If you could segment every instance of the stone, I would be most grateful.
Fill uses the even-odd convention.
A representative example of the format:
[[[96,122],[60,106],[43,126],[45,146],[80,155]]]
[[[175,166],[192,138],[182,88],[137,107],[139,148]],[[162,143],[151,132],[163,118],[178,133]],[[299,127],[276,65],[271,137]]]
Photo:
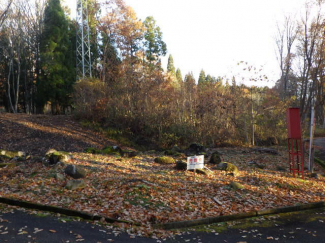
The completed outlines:
[[[26,158],[26,153],[22,151],[12,151],[4,150],[0,150],[0,155],[2,158],[2,159],[6,158],[4,159],[8,159],[25,160]]]
[[[65,168],[64,172],[66,172],[64,173],[70,176],[75,179],[85,178],[87,174],[87,171],[79,166],[77,165],[69,165]]]
[[[210,158],[209,163],[213,164],[217,164],[221,163],[221,159],[220,154],[218,151],[214,151],[216,152],[213,152]]]
[[[204,169],[196,169],[196,173],[199,174],[208,175],[212,173],[210,170]],[[193,171],[195,170],[191,170],[189,171]]]
[[[56,151],[55,149],[51,149],[46,152],[45,156],[48,160],[50,165],[54,165],[60,162],[64,163],[70,161],[72,158],[72,156],[68,153],[64,151]]]
[[[203,145],[195,143],[192,143],[185,151],[186,156],[187,156],[202,155],[200,154],[204,155],[206,151],[205,147]]]
[[[61,181],[65,179],[65,176],[64,175],[60,173],[56,173],[54,176],[55,179]]]
[[[81,189],[85,187],[86,187],[86,182],[85,184],[84,180],[70,180],[70,182],[69,180],[65,186],[66,189],[71,190]]]
[[[175,168],[178,170],[186,170],[187,168],[187,162],[179,160],[179,161],[176,162],[176,164]]]
[[[223,163],[219,163],[217,167],[218,170],[223,170],[227,172],[227,174],[234,175],[232,176],[237,176],[239,172],[238,167],[228,162],[221,162]]]
[[[54,149],[49,149],[45,154],[45,156],[49,157],[50,155],[58,151]]]
[[[154,162],[161,164],[174,164],[175,162],[174,158],[166,156],[161,156],[163,157],[158,157],[154,159]]]
[[[89,147],[84,150],[85,153],[100,154],[101,152],[102,151],[96,148]]]
[[[131,158],[135,157],[139,154],[138,153],[137,151],[129,150],[121,150],[121,155],[122,157]]]
[[[133,157],[137,156],[137,152],[136,151],[122,150],[120,147],[116,146],[107,146],[102,149],[102,150],[95,148],[90,147],[85,149],[85,153],[99,154],[112,155],[116,155],[121,156],[119,155],[126,157]]]
[[[232,189],[237,190],[242,189],[245,187],[243,185],[237,182],[232,181],[229,185]]]
[[[101,152],[102,154],[111,155],[122,155],[122,153],[123,153],[121,148],[117,146],[107,146],[103,148]]]

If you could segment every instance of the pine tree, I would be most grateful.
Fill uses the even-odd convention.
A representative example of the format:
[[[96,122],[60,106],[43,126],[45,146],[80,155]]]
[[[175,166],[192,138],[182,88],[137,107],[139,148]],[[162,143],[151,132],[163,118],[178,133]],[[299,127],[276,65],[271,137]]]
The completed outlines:
[[[218,81],[218,79],[213,76],[212,76],[208,74],[206,77],[205,81],[208,83],[217,83]]]
[[[209,83],[212,83],[213,81],[213,77],[212,76],[208,74],[206,77],[205,81]]]
[[[194,86],[195,86],[195,80],[194,76],[192,72],[189,72],[186,76],[185,74],[184,83],[186,83],[187,85]]]
[[[41,39],[40,51],[41,55],[41,74],[37,84],[37,111],[41,113],[46,103],[50,101],[52,105],[52,113],[59,114],[61,108],[68,105],[68,101],[72,91],[72,86],[75,80],[74,71],[74,64],[71,49],[73,46],[69,38],[74,36],[69,35],[69,24],[59,0],[48,0],[44,13],[43,31]]]
[[[178,68],[176,71],[176,78],[179,83],[182,83],[183,82],[182,73],[181,75],[181,70]]]
[[[202,69],[199,76],[198,82],[199,86],[200,84],[204,84],[206,80],[206,78],[204,70]]]
[[[162,33],[160,29],[161,28],[156,25],[156,22],[152,16],[150,16],[145,19],[144,24],[146,30],[144,36],[145,40],[144,44],[145,48],[146,57],[149,62],[149,64],[152,68],[160,63],[160,56],[165,56],[167,51],[167,47],[166,43],[162,40]]]
[[[173,58],[171,54],[170,53],[168,60],[167,68],[167,72],[171,73],[170,74],[174,76],[176,75],[175,70],[175,68]]]

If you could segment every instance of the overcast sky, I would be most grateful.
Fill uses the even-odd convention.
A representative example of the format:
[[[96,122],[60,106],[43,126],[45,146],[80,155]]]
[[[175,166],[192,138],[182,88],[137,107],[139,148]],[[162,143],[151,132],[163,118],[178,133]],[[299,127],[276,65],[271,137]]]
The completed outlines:
[[[272,82],[279,78],[279,69],[275,54],[275,45],[274,36],[276,32],[276,23],[281,21],[285,15],[294,14],[299,18],[299,12],[303,7],[306,0],[183,0],[123,0],[134,9],[138,17],[143,20],[148,16],[153,16],[163,33],[163,38],[167,45],[168,53],[163,60],[163,68],[166,69],[168,55],[172,54],[176,68],[180,68],[183,76],[191,70],[197,80],[202,68],[206,73],[216,77],[221,76],[231,77],[238,74],[242,68],[237,67],[238,61],[244,61],[257,67],[264,66],[263,70]],[[75,12],[75,4],[71,4],[72,11]],[[271,86],[275,83],[271,82],[267,85]],[[70,0],[69,3],[75,2]]]

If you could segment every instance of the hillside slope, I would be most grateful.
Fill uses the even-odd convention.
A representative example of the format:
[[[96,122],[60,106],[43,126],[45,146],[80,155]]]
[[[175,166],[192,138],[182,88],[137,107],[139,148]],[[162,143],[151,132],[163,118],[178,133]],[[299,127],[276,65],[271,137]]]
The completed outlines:
[[[21,114],[0,113],[0,148],[7,150],[20,150],[35,155],[43,155],[48,149],[53,148],[57,150],[61,150],[71,152],[81,152],[87,147],[100,147],[111,145],[118,145],[115,141],[107,138],[89,129],[83,127],[77,122],[73,120],[71,116],[30,115]]]

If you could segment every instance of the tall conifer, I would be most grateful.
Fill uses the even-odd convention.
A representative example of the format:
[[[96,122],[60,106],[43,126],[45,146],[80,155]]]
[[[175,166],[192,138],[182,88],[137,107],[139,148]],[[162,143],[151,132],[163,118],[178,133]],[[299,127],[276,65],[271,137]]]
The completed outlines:
[[[176,71],[176,78],[179,83],[182,83],[183,82],[182,73],[181,75],[181,70],[178,68]]]
[[[202,69],[199,76],[198,83],[198,84],[202,84],[205,83],[206,79],[204,70]]]
[[[170,53],[168,60],[167,68],[167,72],[171,73],[170,74],[174,76],[176,75],[175,70],[175,68],[173,58],[171,54]]]
[[[42,112],[45,104],[50,101],[52,105],[52,112],[59,114],[61,108],[67,105],[72,90],[72,86],[75,78],[74,75],[74,63],[72,63],[73,58],[70,49],[74,47],[69,39],[69,24],[59,0],[48,0],[44,13],[43,30],[40,47],[41,59],[41,74],[37,84],[37,106],[38,112]]]
[[[144,36],[145,41],[144,42],[146,56],[150,66],[152,68],[160,63],[160,56],[165,56],[167,51],[167,47],[166,43],[162,40],[162,33],[159,26],[156,25],[156,22],[152,16],[150,16],[145,19],[144,24],[145,28],[146,28]]]

